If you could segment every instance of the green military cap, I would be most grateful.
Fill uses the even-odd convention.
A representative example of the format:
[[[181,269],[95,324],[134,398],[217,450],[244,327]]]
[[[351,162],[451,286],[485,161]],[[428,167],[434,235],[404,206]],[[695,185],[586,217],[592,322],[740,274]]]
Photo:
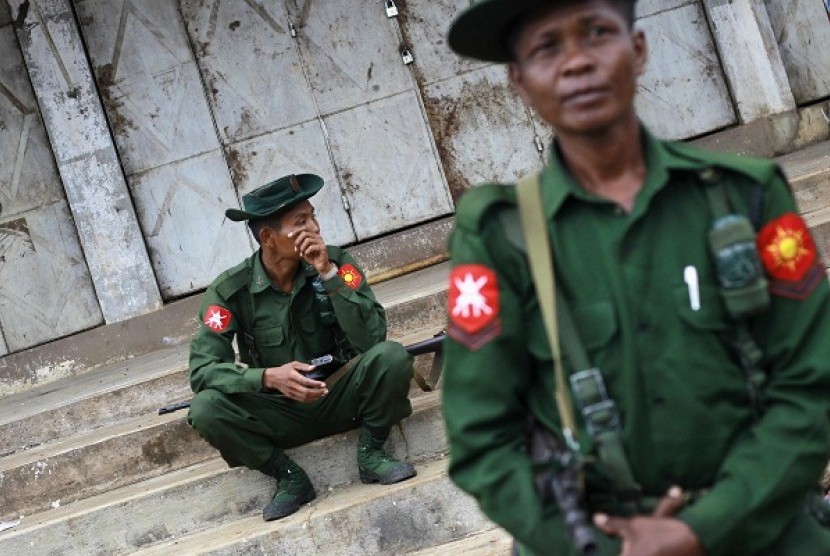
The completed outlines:
[[[458,15],[451,24],[448,35],[448,44],[457,54],[486,61],[501,62],[511,62],[514,57],[507,44],[507,33],[523,16],[532,11],[543,7],[578,3],[579,0],[478,0]],[[637,0],[629,0],[632,5]]]
[[[324,183],[322,178],[313,174],[292,174],[268,183],[244,195],[242,199],[244,210],[234,209],[227,209],[225,215],[232,221],[257,220],[271,216],[298,203],[315,195],[322,187]]]

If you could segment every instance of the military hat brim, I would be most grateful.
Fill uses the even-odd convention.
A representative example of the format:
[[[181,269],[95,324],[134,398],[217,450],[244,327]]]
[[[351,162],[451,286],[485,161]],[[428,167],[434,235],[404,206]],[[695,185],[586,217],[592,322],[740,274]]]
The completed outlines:
[[[269,217],[289,208],[301,201],[311,198],[324,186],[323,178],[313,174],[299,174],[294,176],[287,176],[259,188],[243,197],[243,204],[250,210],[227,209],[224,216],[233,221],[258,220]],[[286,191],[292,177],[297,179],[298,191]]]
[[[448,34],[448,43],[451,49],[461,55],[481,60],[501,63],[513,61],[514,56],[506,42],[506,36],[510,28],[524,15],[538,8],[556,5],[550,0],[483,0],[471,6],[457,16],[451,24]]]

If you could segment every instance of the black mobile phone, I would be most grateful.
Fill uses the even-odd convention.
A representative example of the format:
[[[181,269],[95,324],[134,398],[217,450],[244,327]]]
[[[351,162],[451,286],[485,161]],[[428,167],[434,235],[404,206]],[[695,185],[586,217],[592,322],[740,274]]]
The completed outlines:
[[[331,354],[327,354],[313,359],[308,363],[316,367],[312,370],[304,373],[307,378],[323,381],[335,371],[340,366],[340,362],[336,360]]]

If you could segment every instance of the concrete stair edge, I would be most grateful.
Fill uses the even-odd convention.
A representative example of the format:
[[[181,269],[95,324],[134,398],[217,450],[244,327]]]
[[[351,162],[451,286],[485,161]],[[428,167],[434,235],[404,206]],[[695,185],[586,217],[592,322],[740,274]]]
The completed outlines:
[[[402,483],[374,489],[361,485],[355,485],[331,496],[319,499],[296,514],[266,525],[257,517],[241,519],[210,530],[154,544],[133,554],[145,556],[175,553],[229,555],[244,553],[295,555],[352,554],[397,554],[447,542],[492,526],[476,507],[472,499],[462,493],[447,479],[444,460],[436,460],[420,467],[418,476]]]
[[[0,521],[47,510],[56,501],[66,504],[216,458],[217,452],[191,429],[183,416],[155,416],[146,423],[136,420],[75,438],[73,443],[65,442],[0,459]],[[435,392],[413,399],[413,414],[394,428],[387,446],[391,453],[417,461],[442,455],[447,449],[440,404],[440,393]],[[340,435],[331,436],[288,451],[310,472],[328,479],[320,488],[354,481],[354,454],[357,432],[351,431]]]
[[[154,370],[138,376],[118,371],[115,380],[100,381],[99,377],[107,372],[108,368],[49,384],[46,392],[29,391],[0,401],[0,457],[8,456],[109,426],[114,421],[119,422],[134,419],[149,419],[160,407],[192,399],[194,395],[189,386],[187,363]],[[436,324],[398,340],[406,344],[429,338],[444,327]],[[427,354],[416,357],[414,364],[416,372],[427,375],[432,365],[432,357]],[[411,397],[420,395],[421,391],[413,380]],[[179,346],[180,350],[187,354],[187,346]],[[106,382],[102,387],[99,382]]]
[[[192,398],[187,379],[187,343],[176,346],[160,349],[27,389],[0,399],[0,456],[56,440],[65,434],[94,429],[116,419],[128,419],[155,410],[164,405]],[[444,327],[447,266],[438,266],[392,280],[379,292],[392,307],[387,312],[391,339],[407,344],[430,337]],[[422,369],[430,364],[424,356],[416,359],[416,369]],[[180,374],[181,380],[168,375],[176,373]],[[143,382],[146,376],[153,384]]]
[[[460,556],[510,556],[512,552],[513,539],[507,532],[495,526],[480,531],[474,534],[442,544],[408,553],[405,556],[443,556],[447,555]]]

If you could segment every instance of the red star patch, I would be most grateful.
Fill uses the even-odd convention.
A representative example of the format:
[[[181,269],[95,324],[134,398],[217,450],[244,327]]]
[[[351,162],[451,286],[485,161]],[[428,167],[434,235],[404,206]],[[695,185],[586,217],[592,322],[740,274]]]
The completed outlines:
[[[342,277],[346,285],[351,289],[356,290],[361,285],[363,278],[359,271],[351,264],[346,264],[339,268],[338,275]]]
[[[455,267],[450,275],[448,307],[450,323],[448,329],[448,335],[461,344],[472,350],[478,349],[501,334],[501,320],[499,316],[499,292],[496,274],[492,269],[480,264],[468,264]]]
[[[824,277],[824,272],[819,261],[815,244],[805,223],[801,217],[791,212],[785,214],[770,222],[759,232],[757,239],[758,250],[763,264],[770,280],[770,292],[777,295],[794,299],[804,299],[811,293]]]
[[[230,325],[232,318],[232,314],[226,309],[217,305],[210,305],[205,312],[203,323],[213,331],[217,333],[224,332]]]

